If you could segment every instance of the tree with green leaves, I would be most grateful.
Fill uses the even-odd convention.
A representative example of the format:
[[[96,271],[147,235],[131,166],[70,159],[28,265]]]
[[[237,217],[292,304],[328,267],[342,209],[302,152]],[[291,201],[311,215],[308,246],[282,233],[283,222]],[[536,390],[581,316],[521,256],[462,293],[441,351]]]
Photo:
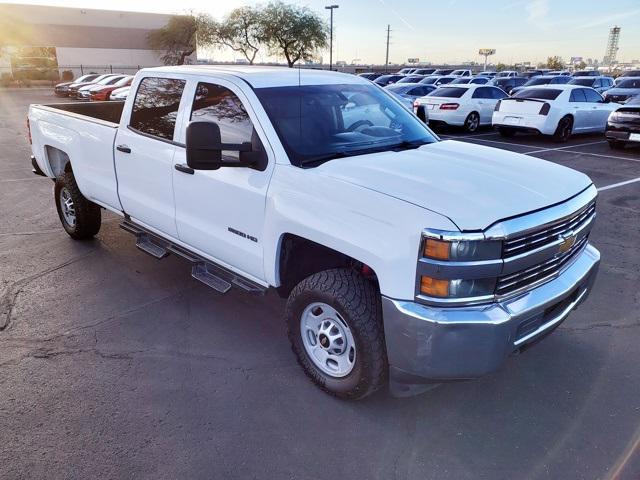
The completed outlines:
[[[226,17],[221,22],[217,22],[209,17],[202,20],[203,25],[201,29],[204,43],[229,48],[235,52],[241,53],[247,60],[249,64],[253,64],[261,45],[261,22],[262,12],[259,7],[246,6],[235,9]],[[201,41],[199,36],[198,40]]]
[[[553,56],[547,58],[546,68],[548,68],[552,70],[562,70],[564,67],[564,62],[561,57],[557,56]]]
[[[285,4],[279,1],[268,4],[260,13],[260,32],[259,37],[268,47],[271,54],[284,56],[290,68],[299,60],[311,60],[317,51],[326,47],[328,43],[328,28],[324,21],[315,13],[306,7]]]
[[[196,37],[198,26],[198,18],[192,15],[181,15],[179,16],[172,16],[164,27],[151,31],[147,36],[147,41],[152,49],[164,52],[161,57],[163,61],[166,65],[184,65],[188,57],[196,51]]]

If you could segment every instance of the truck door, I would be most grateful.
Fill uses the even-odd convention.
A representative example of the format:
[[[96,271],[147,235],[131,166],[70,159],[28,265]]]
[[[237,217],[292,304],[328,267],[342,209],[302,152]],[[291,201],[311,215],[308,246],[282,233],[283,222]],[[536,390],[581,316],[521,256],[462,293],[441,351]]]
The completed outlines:
[[[174,134],[179,116],[179,108],[186,81],[181,79],[146,77],[141,80],[135,96],[128,124],[119,128],[115,142],[115,161],[118,184],[118,194],[125,213],[129,214],[135,221],[169,236],[177,238],[172,180],[175,150]]]
[[[191,173],[173,169],[177,229],[180,240],[202,253],[235,270],[260,280],[264,279],[263,254],[263,233],[266,195],[274,162],[270,147],[247,98],[233,83],[221,79],[210,83],[201,82],[190,86],[189,105],[181,130],[181,139],[185,138],[186,127],[189,121],[205,121],[217,123],[220,129],[222,143],[235,143],[252,142],[254,150],[263,148],[269,158],[269,163],[265,171],[245,167],[223,167],[217,170],[196,170]],[[187,163],[185,148],[178,148],[174,161],[178,165]],[[223,158],[238,160],[238,152],[222,151]]]

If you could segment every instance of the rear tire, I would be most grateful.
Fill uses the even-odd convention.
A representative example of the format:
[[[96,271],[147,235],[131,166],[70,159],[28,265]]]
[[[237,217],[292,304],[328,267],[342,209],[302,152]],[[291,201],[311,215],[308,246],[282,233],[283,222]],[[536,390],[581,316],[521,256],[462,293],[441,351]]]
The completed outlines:
[[[68,171],[56,178],[54,190],[55,201],[58,214],[63,227],[68,234],[75,240],[83,240],[90,239],[98,233],[101,225],[101,210],[98,205],[88,200],[83,196],[78,187],[72,172]]]
[[[572,133],[573,121],[570,116],[564,116],[559,122],[556,130],[553,135],[553,139],[558,142],[563,143],[568,141]]]
[[[473,133],[477,131],[480,125],[480,115],[476,112],[471,112],[466,118],[464,123],[464,127],[465,131],[469,133]]]
[[[515,136],[516,132],[514,129],[507,127],[499,127],[498,130],[499,134],[503,137],[507,138],[511,138]]]
[[[297,285],[289,296],[285,312],[289,340],[299,363],[313,382],[327,393],[345,399],[359,399],[370,395],[386,383],[388,375],[388,368],[383,328],[380,295],[375,285],[353,270],[341,268],[322,271],[308,277]]]

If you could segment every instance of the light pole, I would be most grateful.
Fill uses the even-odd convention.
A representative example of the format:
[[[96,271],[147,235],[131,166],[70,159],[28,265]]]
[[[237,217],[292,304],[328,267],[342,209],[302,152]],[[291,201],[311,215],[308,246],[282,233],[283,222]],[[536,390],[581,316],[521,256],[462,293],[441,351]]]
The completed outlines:
[[[329,5],[324,8],[330,10],[330,58],[329,69],[331,72],[332,68],[332,57],[333,29],[333,10],[339,8],[339,6],[334,4],[335,5]]]

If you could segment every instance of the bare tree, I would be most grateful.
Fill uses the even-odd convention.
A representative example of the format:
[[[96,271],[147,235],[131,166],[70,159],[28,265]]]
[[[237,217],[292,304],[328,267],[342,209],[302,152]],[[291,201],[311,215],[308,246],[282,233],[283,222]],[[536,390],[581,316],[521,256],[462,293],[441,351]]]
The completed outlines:
[[[326,24],[318,15],[307,8],[294,5],[288,5],[281,2],[274,2],[267,5],[262,11],[260,17],[260,38],[269,48],[272,54],[283,54],[290,68],[299,60],[310,60],[317,51],[327,46],[328,32]]]
[[[203,31],[203,41],[208,44],[227,47],[234,51],[242,54],[250,64],[253,64],[261,44],[260,32],[262,10],[258,7],[245,6],[235,9],[223,20],[219,23],[209,17],[203,20],[203,27],[199,30]]]
[[[179,16],[172,16],[164,27],[152,31],[148,34],[147,39],[149,44],[154,50],[163,51],[162,60],[167,65],[183,65],[189,56],[193,54],[196,50],[196,37],[198,25],[198,19],[192,15],[181,15]]]

